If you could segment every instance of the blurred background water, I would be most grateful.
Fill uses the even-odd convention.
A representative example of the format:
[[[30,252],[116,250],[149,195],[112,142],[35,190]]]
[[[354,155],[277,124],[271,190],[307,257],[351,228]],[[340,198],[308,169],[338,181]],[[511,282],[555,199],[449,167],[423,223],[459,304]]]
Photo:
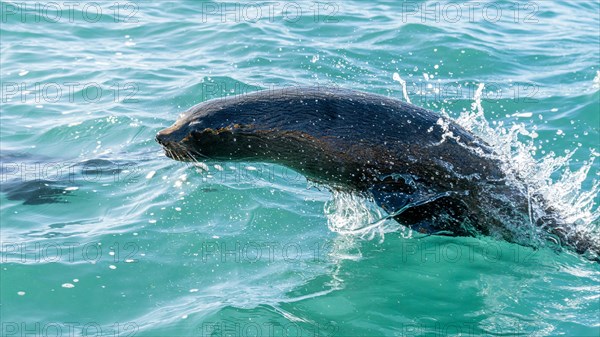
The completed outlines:
[[[2,157],[0,306],[3,336],[290,336],[469,335],[600,336],[600,266],[571,253],[532,249],[485,238],[410,237],[388,232],[384,240],[369,240],[332,231],[331,215],[324,211],[333,196],[325,189],[310,186],[301,175],[279,166],[256,163],[206,163],[202,168],[168,160],[154,141],[155,132],[173,123],[181,112],[201,101],[258,90],[296,85],[333,85],[403,98],[402,88],[392,75],[396,73],[407,82],[407,93],[412,103],[456,117],[472,108],[477,87],[484,82],[481,104],[490,125],[498,130],[516,123],[537,136],[515,141],[533,143],[532,157],[546,166],[546,155],[572,156],[552,177],[558,180],[562,171],[590,167],[583,180],[555,186],[557,193],[569,189],[597,200],[598,163],[589,164],[598,155],[600,115],[600,5],[599,1],[465,2],[380,1],[256,2],[161,1],[71,2],[1,1],[1,127]],[[599,226],[593,218],[583,226]]]

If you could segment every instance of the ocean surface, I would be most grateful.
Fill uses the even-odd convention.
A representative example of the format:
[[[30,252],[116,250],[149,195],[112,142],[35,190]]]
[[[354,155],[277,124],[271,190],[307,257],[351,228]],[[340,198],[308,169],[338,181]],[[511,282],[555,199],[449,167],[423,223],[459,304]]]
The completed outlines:
[[[596,0],[457,2],[380,1],[286,2],[120,1],[85,2],[1,1],[0,54],[1,98],[1,216],[0,315],[2,336],[554,336],[600,336],[600,265],[570,252],[541,246],[538,250],[489,238],[424,237],[390,222],[376,222],[384,213],[368,200],[349,194],[333,194],[323,186],[315,186],[297,173],[280,166],[260,163],[207,162],[194,165],[169,160],[154,139],[156,132],[172,124],[181,113],[197,103],[258,90],[296,86],[339,86],[395,97],[449,116],[494,146],[512,172],[531,189],[539,191],[580,227],[597,236],[600,133],[600,3]]]

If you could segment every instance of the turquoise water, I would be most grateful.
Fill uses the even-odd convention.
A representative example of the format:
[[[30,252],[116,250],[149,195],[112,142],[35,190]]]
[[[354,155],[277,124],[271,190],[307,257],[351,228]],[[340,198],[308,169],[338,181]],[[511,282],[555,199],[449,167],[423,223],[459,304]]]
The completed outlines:
[[[524,247],[487,238],[420,237],[401,229],[381,235],[360,231],[368,216],[378,212],[349,196],[335,196],[287,168],[259,163],[208,163],[200,168],[168,159],[153,138],[157,131],[173,123],[181,112],[201,101],[263,89],[300,85],[332,85],[403,98],[402,88],[394,73],[407,82],[407,97],[415,104],[451,115],[467,127],[483,111],[473,131],[506,153],[506,161],[533,185],[545,187],[545,194],[590,232],[598,234],[597,207],[583,199],[597,200],[598,156],[600,137],[600,3],[579,1],[561,1],[465,3],[379,1],[303,2],[221,3],[192,1],[162,2],[54,2],[1,2],[2,161],[1,228],[2,253],[0,281],[2,336],[477,336],[481,335],[592,336],[600,335],[600,266],[572,253]],[[508,131],[514,123],[526,131],[513,138]],[[552,166],[552,157],[570,156],[570,161]],[[480,100],[475,100],[479,84],[485,84]]]

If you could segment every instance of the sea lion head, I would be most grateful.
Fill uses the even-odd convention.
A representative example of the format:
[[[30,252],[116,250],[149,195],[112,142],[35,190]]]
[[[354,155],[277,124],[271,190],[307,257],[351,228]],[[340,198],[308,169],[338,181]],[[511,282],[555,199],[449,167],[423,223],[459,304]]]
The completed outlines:
[[[225,160],[229,161],[259,159],[257,151],[247,142],[246,137],[256,131],[257,120],[250,111],[241,110],[239,104],[233,104],[229,101],[220,103],[216,101],[210,101],[196,106],[183,113],[177,121],[171,126],[158,132],[156,136],[157,142],[161,144],[165,150],[165,154],[170,158],[181,161],[195,161],[208,159],[215,160]]]
[[[333,89],[302,89],[282,91],[264,91],[222,99],[211,100],[197,105],[186,111],[174,125],[159,132],[155,138],[164,148],[167,156],[180,161],[197,161],[202,160],[264,162],[280,164],[299,171],[308,177],[325,182],[336,182],[347,183],[362,174],[359,170],[363,171],[369,167],[369,160],[385,157],[380,153],[375,153],[378,145],[366,146],[357,139],[357,131],[349,131],[351,127],[363,130],[372,129],[372,116],[353,113],[352,105],[357,104],[358,96],[346,100]]]
[[[289,147],[282,146],[285,138],[293,137],[294,131],[302,130],[302,126],[305,116],[297,113],[302,109],[295,109],[294,102],[283,94],[272,95],[269,91],[212,100],[197,105],[182,114],[175,124],[157,133],[156,139],[164,148],[168,157],[182,161],[191,161],[205,159],[232,161],[268,161],[279,156],[284,158],[286,150],[293,150]],[[307,136],[312,130],[305,130]]]

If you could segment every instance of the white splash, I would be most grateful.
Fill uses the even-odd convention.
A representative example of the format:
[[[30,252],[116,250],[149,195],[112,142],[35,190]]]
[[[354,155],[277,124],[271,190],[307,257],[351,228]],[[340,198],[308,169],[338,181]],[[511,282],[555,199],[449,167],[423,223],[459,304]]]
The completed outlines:
[[[566,223],[576,224],[575,231],[586,233],[588,237],[593,237],[600,229],[597,222],[600,217],[600,210],[596,204],[600,189],[600,182],[596,178],[592,183],[592,188],[585,190],[583,186],[593,165],[595,158],[600,155],[594,150],[580,168],[574,171],[570,170],[570,160],[575,151],[559,157],[553,151],[541,158],[534,157],[541,149],[533,143],[538,136],[536,130],[528,131],[523,124],[504,125],[501,121],[497,126],[492,127],[485,118],[481,100],[485,86],[482,82],[476,91],[471,111],[464,111],[454,120],[462,127],[475,134],[495,149],[494,156],[500,159],[509,182],[527,191],[529,195],[540,195],[545,197],[545,205],[537,205],[535,200],[530,200],[531,216],[541,215],[548,206],[556,210]],[[402,236],[412,236],[412,231],[390,219],[390,215],[377,206],[372,200],[358,195],[334,191],[331,200],[326,203],[324,208],[330,230],[341,234],[354,236],[371,240],[377,236],[383,241],[385,233],[400,231]],[[445,120],[441,117],[437,124],[444,128]],[[394,79],[403,83],[395,72]],[[451,133],[444,137],[454,137]]]
[[[202,162],[195,162],[194,164],[197,168],[197,169],[206,171],[207,172],[211,171],[210,170],[207,164],[206,164]]]
[[[600,210],[596,207],[594,199],[598,197],[600,190],[600,183],[596,178],[592,183],[592,189],[585,191],[582,185],[587,178],[596,156],[593,150],[588,160],[576,171],[570,171],[570,160],[575,151],[571,151],[564,156],[558,156],[553,151],[540,159],[533,157],[541,149],[532,141],[538,136],[535,131],[528,131],[523,123],[514,123],[510,126],[499,123],[497,127],[491,127],[484,116],[484,112],[481,102],[481,95],[484,88],[483,82],[479,87],[475,95],[471,111],[463,111],[456,120],[459,125],[478,136],[494,148],[496,154],[500,159],[503,165],[503,169],[513,184],[523,185],[530,195],[541,195],[545,197],[547,205],[557,210],[565,222],[577,225],[576,231],[597,231],[593,224],[600,218]],[[532,204],[533,210],[545,208],[541,205]]]
[[[146,175],[146,179],[152,179],[156,173],[157,172],[153,170],[151,171]]]
[[[406,81],[402,79],[398,73],[396,71],[393,75],[393,80],[398,82],[400,83],[402,87],[403,95],[404,99],[409,103],[411,103],[410,99],[407,92]]]
[[[338,191],[332,191],[332,199],[326,202],[324,208],[325,213],[328,222],[328,226],[331,231],[346,235],[354,235],[364,239],[371,240],[377,236],[383,241],[385,233],[394,232],[407,228],[388,218],[388,214],[382,209],[375,204],[373,200],[367,198],[356,194]]]
[[[522,112],[520,113],[515,113],[511,115],[512,117],[525,118],[531,118],[533,115],[533,113],[529,112]]]

